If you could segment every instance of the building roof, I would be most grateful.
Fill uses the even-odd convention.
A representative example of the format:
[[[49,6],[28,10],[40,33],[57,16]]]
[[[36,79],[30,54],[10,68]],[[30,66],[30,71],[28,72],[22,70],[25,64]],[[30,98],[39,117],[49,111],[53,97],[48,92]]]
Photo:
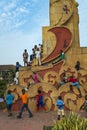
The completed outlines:
[[[0,71],[10,70],[15,69],[15,65],[0,65]]]

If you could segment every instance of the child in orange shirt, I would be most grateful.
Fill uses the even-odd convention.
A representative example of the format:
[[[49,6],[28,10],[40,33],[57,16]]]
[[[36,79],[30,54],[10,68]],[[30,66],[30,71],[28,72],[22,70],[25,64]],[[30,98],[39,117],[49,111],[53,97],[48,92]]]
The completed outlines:
[[[21,118],[22,116],[22,114],[25,108],[26,108],[29,114],[29,117],[32,117],[33,115],[28,107],[28,98],[26,92],[25,94],[25,89],[22,89],[22,93],[21,97],[23,105],[22,106],[18,116],[17,117],[17,118]]]

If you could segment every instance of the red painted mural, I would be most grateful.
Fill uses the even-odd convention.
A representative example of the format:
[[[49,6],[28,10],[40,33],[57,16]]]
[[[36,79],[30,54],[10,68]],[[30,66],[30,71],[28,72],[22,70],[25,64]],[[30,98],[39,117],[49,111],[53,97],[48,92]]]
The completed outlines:
[[[55,27],[47,31],[50,31],[55,34],[56,40],[56,44],[55,48],[51,54],[42,61],[42,65],[43,63],[47,63],[52,60],[53,60],[58,57],[59,57],[60,53],[61,50],[65,51],[63,52],[67,51],[71,44],[72,36],[72,35],[69,29],[65,27]]]

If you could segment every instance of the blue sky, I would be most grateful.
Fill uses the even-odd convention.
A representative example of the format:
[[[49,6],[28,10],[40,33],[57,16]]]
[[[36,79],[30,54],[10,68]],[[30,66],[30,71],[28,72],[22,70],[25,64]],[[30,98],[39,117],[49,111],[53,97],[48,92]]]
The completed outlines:
[[[14,64],[15,66],[16,61],[19,61],[23,66],[22,52],[23,54],[24,49],[27,49],[29,54],[33,53],[32,52],[32,49],[36,43],[37,45],[42,42],[42,26],[49,26],[49,0],[0,0],[0,65],[7,64]],[[86,36],[87,30],[87,0],[77,0],[78,4],[79,3],[80,25],[79,23],[80,37],[80,45],[83,46],[87,46]]]

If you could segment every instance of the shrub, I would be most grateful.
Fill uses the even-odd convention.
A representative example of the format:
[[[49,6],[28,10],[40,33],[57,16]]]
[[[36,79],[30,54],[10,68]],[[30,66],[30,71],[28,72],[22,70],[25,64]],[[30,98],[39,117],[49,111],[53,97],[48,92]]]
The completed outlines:
[[[1,82],[0,80],[0,97],[3,97],[4,95],[5,90],[6,91],[7,86],[6,81],[2,80]]]
[[[83,118],[73,112],[71,112],[68,117],[67,115],[66,117],[61,119],[60,121],[56,121],[55,120],[54,125],[52,129],[53,130],[87,130],[87,119],[85,118]]]
[[[43,130],[52,130],[53,126],[45,126],[44,125]]]

